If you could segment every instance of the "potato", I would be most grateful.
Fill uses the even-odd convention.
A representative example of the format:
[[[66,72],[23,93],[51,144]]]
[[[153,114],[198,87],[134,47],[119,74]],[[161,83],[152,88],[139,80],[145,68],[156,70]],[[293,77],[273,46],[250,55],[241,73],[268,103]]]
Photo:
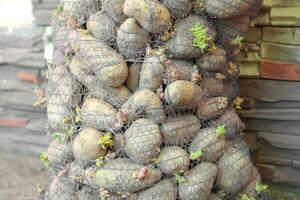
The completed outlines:
[[[121,25],[126,19],[127,17],[123,12],[123,5],[125,1],[126,0],[101,0],[103,10],[109,14],[116,23],[117,25]]]
[[[100,157],[104,157],[106,153],[106,149],[97,143],[104,135],[103,133],[93,128],[88,127],[82,130],[76,137],[73,142],[73,153],[77,160],[81,160],[85,161],[94,160]]]
[[[195,46],[194,43],[194,38],[192,29],[196,26],[198,25],[202,25],[207,29],[206,34],[206,38],[203,39],[208,40],[209,40],[213,42],[216,34],[216,32],[213,28],[212,24],[207,20],[203,17],[195,15],[191,15],[186,18],[181,20],[174,25],[174,31],[176,35],[168,41],[165,44],[168,49],[168,52],[171,57],[176,58],[184,59],[189,58],[197,58],[201,56],[205,52],[206,48],[201,49]],[[208,44],[207,47],[209,46]]]
[[[96,97],[99,98],[103,99],[112,105],[117,107],[121,107],[129,98],[131,95],[131,93],[127,87],[123,85],[119,86],[115,88],[103,86],[103,84],[101,88],[101,82],[100,84],[96,84],[100,82],[96,81],[94,82],[92,82],[87,86],[89,90],[90,94],[91,94]]]
[[[185,177],[186,182],[180,183],[178,185],[178,193],[181,200],[206,200],[210,196],[211,192],[218,169],[214,164],[207,162],[203,162],[191,169],[191,171]]]
[[[117,120],[117,111],[112,105],[108,103],[103,100],[96,98],[87,98],[82,105],[81,111],[82,119],[85,125],[96,128],[100,130],[116,129],[118,128],[116,125],[118,121]]]
[[[174,82],[167,86],[165,90],[165,99],[167,103],[171,106],[172,106],[185,109],[186,108],[193,108],[197,106],[202,99],[204,94],[200,86],[197,85],[189,81],[179,80]]]
[[[210,52],[204,55],[197,60],[197,63],[200,68],[206,71],[221,72],[225,70],[228,64],[227,63],[227,58],[226,51],[222,48],[218,48],[218,49],[212,52]]]
[[[111,160],[105,163],[103,167],[99,168],[96,173],[95,180],[96,184],[100,187],[110,190],[114,192],[136,192],[146,188],[153,185],[161,179],[162,173],[157,169],[146,167],[142,165],[134,163],[131,160],[123,158]],[[147,174],[141,174],[142,171],[146,171]],[[145,175],[141,177],[140,175]]]
[[[140,72],[142,67],[142,63],[134,63],[130,64],[128,68],[129,68],[128,75],[126,82],[126,85],[130,91],[134,92],[139,86],[140,78]]]
[[[263,2],[263,0],[255,0],[255,1],[245,14],[246,15],[248,15],[251,19],[251,20],[256,17],[259,11],[262,6]]]
[[[166,81],[168,85],[169,84],[174,81],[178,80],[182,80],[191,81],[192,77],[192,75],[194,72],[194,64],[191,62],[184,60],[172,59],[170,60],[171,64],[166,67],[166,72],[165,83]]]
[[[153,162],[154,162],[154,158],[158,156],[162,139],[159,127],[154,121],[147,119],[138,119],[130,125],[130,126],[126,131],[124,135],[125,137],[125,151],[131,160],[137,163],[143,164],[147,164]]]
[[[252,168],[252,169],[250,181],[239,193],[242,194],[249,196],[247,197],[257,198],[258,194],[258,192],[256,190],[256,185],[260,183],[261,183],[261,177],[257,168],[255,167]],[[240,199],[238,195],[236,199],[237,200],[239,200]]]
[[[228,102],[226,97],[214,97],[216,98],[212,98],[205,100],[199,104],[198,109],[198,117],[201,119],[207,120],[208,119],[213,119],[219,116],[225,111],[228,106]]]
[[[77,200],[101,200],[100,198],[100,194],[99,190],[96,190],[92,188],[86,186],[82,188],[77,194]]]
[[[140,78],[139,87],[145,89],[149,89],[155,92],[156,92],[159,87],[163,84],[163,77],[165,70],[165,66],[161,62],[158,56],[149,56],[151,57],[146,57],[142,65],[142,68],[140,74]]]
[[[160,168],[163,173],[171,175],[178,173],[182,170],[184,171],[188,170],[190,163],[190,161],[188,155],[185,150],[177,146],[170,146],[163,148],[160,154],[159,155],[157,163],[158,167]]]
[[[49,145],[46,154],[48,160],[51,164],[51,166],[56,167],[61,167],[65,165],[73,160],[73,156],[71,147],[69,143],[63,144],[56,140],[53,140]]]
[[[238,50],[237,52],[237,46],[241,45],[238,39],[244,37],[248,30],[250,26],[251,20],[250,22],[250,17],[246,15],[242,15],[244,16],[239,16],[221,20],[218,24],[219,30],[218,29],[220,39],[220,43],[223,48],[227,51],[227,55],[229,56],[229,59],[233,59],[237,57],[239,52]]]
[[[234,16],[240,15],[247,11],[252,5],[257,0],[228,0],[218,1],[212,0],[209,0],[205,1],[205,11],[209,14],[219,18],[228,18]]]
[[[177,198],[177,188],[176,184],[173,180],[167,179],[165,179],[157,183],[153,186],[139,193],[138,194],[137,200],[176,200]]]
[[[126,0],[124,4],[123,10],[125,14],[129,17],[131,17],[135,18],[138,22],[147,32],[154,33],[159,33],[165,31],[167,31],[171,25],[171,15],[169,11],[166,6],[159,2],[155,0],[138,0],[140,1],[132,0]]]
[[[69,46],[68,40],[66,40],[71,30],[71,29],[66,26],[59,26],[55,28],[57,29],[52,36],[53,46],[54,44],[54,49],[56,49],[64,52],[68,49],[70,45]]]
[[[221,96],[223,95],[225,90],[224,81],[220,80],[215,79],[217,78],[211,77],[205,77],[201,82],[200,84],[203,91],[207,98],[208,97],[214,97]]]
[[[122,134],[115,134],[114,137],[114,150],[119,153],[119,152],[123,152],[124,150],[126,145],[125,140],[125,136]]]
[[[121,109],[121,111],[127,114],[127,116],[128,120],[132,120],[139,117],[144,115],[148,118],[153,120],[159,123],[165,121],[165,112],[164,114],[162,103],[158,96],[155,93],[148,89],[144,89],[142,90],[136,91],[123,105]]]
[[[192,0],[163,0],[163,2],[168,8],[171,12],[172,16],[175,18],[182,18],[187,16],[188,15],[192,8],[193,4]]]
[[[70,71],[77,80],[82,84],[86,86],[92,83],[97,81],[97,77],[95,76],[91,70],[79,57],[75,55],[75,56],[72,57],[69,67],[70,69]]]
[[[128,69],[127,65],[122,56],[113,49],[107,45],[91,36],[86,30],[81,29],[70,32],[69,39],[71,46],[77,55],[81,57],[81,58],[91,69],[96,75],[101,82],[106,85],[112,87],[117,87],[125,82],[128,74]]]
[[[217,125],[224,125],[226,130],[226,136],[230,138],[234,137],[234,135],[241,133],[244,129],[245,127],[241,120],[234,110],[233,109],[229,109],[225,111],[224,114],[219,117],[214,123]]]
[[[212,193],[209,197],[208,200],[222,200],[220,197],[215,194]]]
[[[218,162],[217,163],[218,169],[219,169],[217,177],[217,181],[218,187],[225,192],[225,193],[230,194],[238,192],[250,181],[251,175],[251,171],[253,167],[253,165],[251,161],[249,152],[237,146],[230,146],[222,156]]]
[[[101,5],[99,1],[97,0],[63,0],[63,9],[66,14],[71,18],[71,17],[75,19],[79,24],[80,25],[84,24],[85,20],[92,14],[100,10],[101,9]]]
[[[71,116],[73,116],[73,111],[70,107],[70,106],[63,104],[62,103],[59,98],[55,95],[52,95],[47,102],[47,115],[49,128],[55,131],[63,131],[63,123],[65,119]]]
[[[201,151],[203,152],[203,156],[201,158],[206,161],[211,162],[213,163],[219,159],[224,152],[226,147],[226,142],[225,137],[221,137],[217,135],[216,128],[205,128],[200,130],[192,141],[189,147],[188,148],[190,152],[194,152]]]
[[[160,126],[160,128],[163,138],[163,140],[166,144],[171,145],[178,145],[185,144],[192,140],[192,139],[197,133],[200,129],[201,128],[201,124],[197,117],[191,114],[189,115],[174,118],[170,118]]]
[[[150,40],[147,32],[141,27],[139,25],[135,19],[133,18],[129,18],[125,20],[125,21],[120,27],[117,32],[117,43],[118,49],[121,55],[123,55],[125,59],[132,60],[136,60],[143,57],[145,55],[146,51],[147,44]]]
[[[87,28],[88,31],[96,38],[106,43],[110,44],[114,44],[115,40],[116,40],[117,30],[117,26],[116,26],[114,21],[113,20],[106,12],[102,11],[99,12],[89,17],[86,24]]]
[[[68,106],[70,109],[73,105],[74,106],[78,105],[81,99],[81,84],[73,77],[72,76],[67,66],[63,65],[60,65],[50,71],[49,76],[49,86],[47,89],[47,93],[48,97],[55,96],[56,99],[59,104]]]
[[[65,178],[57,175],[57,176],[54,177],[49,187],[49,189],[45,196],[45,200],[58,200],[69,199],[73,199],[75,198],[75,194],[76,186],[75,184],[69,181]]]

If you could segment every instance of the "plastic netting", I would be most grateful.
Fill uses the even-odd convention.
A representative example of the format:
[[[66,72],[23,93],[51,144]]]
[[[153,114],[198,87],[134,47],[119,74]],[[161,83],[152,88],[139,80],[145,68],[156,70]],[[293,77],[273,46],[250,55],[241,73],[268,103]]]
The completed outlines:
[[[205,200],[258,198],[257,186],[260,182],[260,175],[250,159],[249,149],[241,137],[244,126],[234,109],[234,101],[238,95],[238,84],[239,66],[237,59],[243,37],[262,4],[260,0],[98,0],[63,0],[54,12],[53,23],[54,61],[49,70],[49,83],[47,92],[48,132],[54,137],[43,159],[53,172],[52,181],[44,199],[51,200],[66,200],[70,199],[89,200],[109,199],[168,200]]]

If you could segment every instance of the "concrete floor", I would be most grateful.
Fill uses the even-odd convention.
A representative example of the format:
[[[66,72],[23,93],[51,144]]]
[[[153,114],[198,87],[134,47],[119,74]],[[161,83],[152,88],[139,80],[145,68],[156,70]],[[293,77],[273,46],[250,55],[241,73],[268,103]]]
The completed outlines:
[[[48,177],[47,172],[43,167],[41,163],[38,158],[31,157],[18,154],[9,153],[0,151],[0,200],[38,200],[42,198],[38,193],[38,186],[45,187],[46,182]]]
[[[43,166],[41,162],[37,157],[27,156],[19,154],[14,153],[2,152],[0,150],[0,200],[42,200],[42,196],[38,194],[38,188],[45,188],[48,180],[48,172]],[[300,200],[300,186],[293,186],[282,184],[267,183],[269,186],[269,192],[274,200]]]

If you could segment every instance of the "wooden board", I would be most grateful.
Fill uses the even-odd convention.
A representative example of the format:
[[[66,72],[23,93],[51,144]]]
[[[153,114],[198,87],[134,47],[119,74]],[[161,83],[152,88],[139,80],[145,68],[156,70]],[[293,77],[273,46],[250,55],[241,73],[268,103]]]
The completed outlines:
[[[280,101],[300,101],[300,82],[279,81],[269,80],[246,79],[245,79],[241,79],[239,80],[240,86],[240,95],[241,97],[245,97],[252,98],[257,100],[273,102]]]
[[[296,64],[283,62],[279,62],[268,60],[261,60],[260,67],[260,76],[263,78],[279,80],[284,80],[299,81],[300,79],[300,64]]]
[[[278,120],[287,121],[299,121],[300,119],[300,109],[265,109],[262,108],[258,109],[244,110],[238,111],[239,115],[243,118],[262,119]]]
[[[300,121],[284,121],[276,120],[258,119],[243,119],[243,123],[244,122],[246,126],[246,130],[251,131],[269,132],[276,133],[284,135],[293,135],[300,136]]]
[[[289,150],[280,148],[276,148],[264,146],[260,148],[257,154],[257,162],[262,163],[278,165],[286,165],[296,167],[300,167],[298,164],[300,161],[300,151],[298,150]]]
[[[300,185],[300,169],[288,166],[280,166],[264,164],[257,164],[257,166],[261,174],[263,180],[266,181],[273,182],[271,181],[278,182],[287,183],[291,184]]]
[[[300,136],[288,135],[278,134],[267,132],[258,132],[257,135],[259,142],[265,145],[269,145],[273,147],[288,149],[300,150]]]
[[[300,108],[300,102],[298,101],[284,101],[270,102],[256,101],[255,103],[255,107],[262,108]]]

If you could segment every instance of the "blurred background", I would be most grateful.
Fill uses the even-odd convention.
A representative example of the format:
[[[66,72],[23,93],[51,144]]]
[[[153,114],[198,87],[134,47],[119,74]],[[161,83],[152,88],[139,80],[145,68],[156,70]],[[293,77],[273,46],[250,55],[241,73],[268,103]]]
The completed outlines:
[[[247,127],[244,137],[251,148],[253,158],[259,168],[264,180],[270,185],[270,192],[275,199],[294,200],[300,199],[300,54],[300,0],[264,0],[264,5],[259,15],[255,20],[251,29],[244,39],[244,46],[240,57],[241,69],[240,87],[239,112],[244,120]],[[44,152],[50,140],[46,135],[47,122],[43,94],[47,84],[47,66],[51,64],[52,51],[51,34],[51,11],[56,8],[59,0],[0,0],[0,200],[29,200],[40,199],[40,195],[46,186],[47,178],[46,169],[39,160],[40,153]]]

